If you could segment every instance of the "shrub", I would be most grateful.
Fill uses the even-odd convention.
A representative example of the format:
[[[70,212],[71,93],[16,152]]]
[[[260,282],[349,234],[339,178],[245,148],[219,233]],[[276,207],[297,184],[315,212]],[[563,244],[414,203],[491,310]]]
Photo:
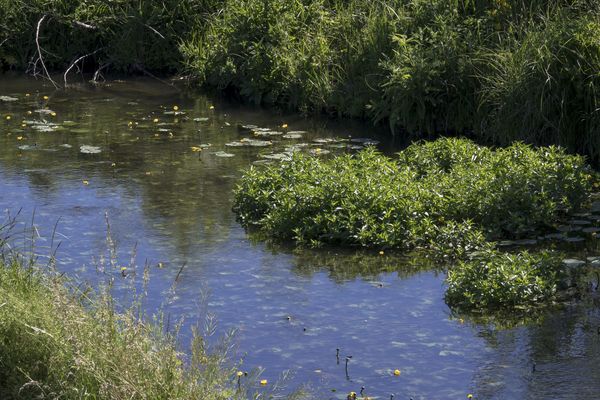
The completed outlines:
[[[547,252],[536,254],[521,252],[514,254],[502,253],[495,250],[488,250],[474,255],[471,259],[460,261],[449,270],[447,280],[446,302],[451,306],[464,309],[496,309],[505,308],[528,307],[553,300],[564,273],[561,267],[561,257]]]
[[[566,154],[563,149],[552,147],[535,149],[519,143],[496,150],[482,148],[465,139],[440,139],[434,142],[414,144],[399,154],[397,159],[391,159],[371,149],[352,155],[345,155],[326,160],[296,154],[289,162],[260,168],[252,167],[244,173],[235,191],[234,209],[244,226],[257,225],[265,233],[279,239],[291,239],[301,243],[327,243],[407,249],[421,247],[444,246],[438,240],[452,241],[448,232],[454,231],[481,230],[487,238],[519,237],[548,227],[558,218],[560,212],[576,209],[585,199],[590,187],[590,175],[583,158]],[[473,247],[480,247],[483,241],[473,235]]]

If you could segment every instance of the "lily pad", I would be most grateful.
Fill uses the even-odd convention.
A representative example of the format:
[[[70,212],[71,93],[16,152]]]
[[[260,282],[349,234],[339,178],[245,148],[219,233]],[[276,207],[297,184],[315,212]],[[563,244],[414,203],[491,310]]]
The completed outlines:
[[[380,143],[378,140],[376,140],[369,138],[353,138],[349,140],[355,143],[360,143],[366,146],[369,145],[376,145]]]
[[[296,133],[290,132],[282,136],[282,138],[287,139],[300,139],[304,136],[303,135],[302,133]]]
[[[101,148],[96,146],[87,145],[83,145],[81,146],[80,147],[80,152],[84,154],[96,154],[101,153]]]
[[[194,122],[205,122],[209,121],[209,118],[207,117],[198,117],[193,119]]]
[[[581,260],[575,259],[566,259],[562,260],[563,265],[568,268],[578,268],[583,266],[587,263],[586,262]]]
[[[86,128],[74,128],[76,129],[72,129],[68,130],[72,133],[79,134],[85,134],[91,132],[91,130]]]
[[[54,113],[54,111],[50,109],[39,109],[35,110],[36,113],[45,114],[50,114]]]
[[[267,131],[254,131],[253,134],[260,137],[263,136],[278,136],[283,135],[283,132],[277,131],[265,130]]]
[[[215,156],[219,157],[228,158],[233,157],[236,155],[229,153],[228,153],[221,151],[220,151],[213,153]]]
[[[18,101],[18,98],[13,97],[9,96],[0,96],[0,101],[7,102],[11,102]]]
[[[267,159],[284,161],[282,160],[291,160],[291,154],[287,153],[275,153],[271,154],[263,154],[259,156],[266,159]]]
[[[256,129],[258,129],[258,126],[249,124],[250,125],[244,125],[238,124],[237,127],[240,132],[245,133],[250,133]]]

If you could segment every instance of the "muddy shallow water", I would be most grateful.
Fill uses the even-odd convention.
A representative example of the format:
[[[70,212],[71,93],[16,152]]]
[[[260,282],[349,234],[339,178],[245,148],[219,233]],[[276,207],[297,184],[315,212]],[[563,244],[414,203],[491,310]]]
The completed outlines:
[[[152,81],[135,80],[94,87],[83,84],[68,91],[55,91],[40,81],[14,76],[2,76],[0,86],[0,210],[14,214],[20,209],[24,224],[35,214],[37,252],[47,255],[56,222],[55,243],[59,241],[58,269],[93,283],[112,277],[122,287],[147,264],[151,267],[147,303],[151,312],[162,306],[173,321],[185,316],[184,330],[214,313],[217,337],[232,328],[238,329],[235,340],[244,369],[262,368],[270,386],[285,369],[294,372],[284,392],[306,383],[322,398],[345,398],[348,391],[361,391],[372,398],[419,399],[465,398],[469,392],[482,399],[597,399],[600,392],[600,313],[593,299],[549,311],[534,322],[505,330],[453,315],[444,302],[444,273],[432,270],[424,260],[370,251],[300,250],[255,241],[239,226],[231,210],[232,190],[241,170],[254,163],[275,162],[293,151],[306,151],[321,157],[360,150],[366,139],[381,141],[378,146],[389,153],[394,148],[369,127],[350,123],[342,125],[229,104]],[[265,128],[265,135],[256,138],[238,129],[237,124],[252,124]],[[597,247],[589,242],[578,247],[581,256],[597,255]],[[107,248],[107,219],[117,252],[112,258]],[[168,291],[183,264],[174,296]],[[129,276],[122,278],[119,267],[127,265]],[[127,290],[116,288],[126,303]],[[21,241],[28,247],[29,237]]]

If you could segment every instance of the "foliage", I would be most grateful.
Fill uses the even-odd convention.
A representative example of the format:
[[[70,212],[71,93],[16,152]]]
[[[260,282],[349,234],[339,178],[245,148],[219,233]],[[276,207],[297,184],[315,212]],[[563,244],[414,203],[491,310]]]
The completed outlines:
[[[554,299],[564,271],[561,267],[561,257],[547,252],[532,254],[526,251],[515,254],[504,253],[494,250],[477,253],[470,259],[461,261],[449,270],[447,280],[448,288],[445,296],[448,304],[452,306],[464,309],[476,308],[489,310],[503,308],[528,307],[547,302]]]
[[[47,16],[40,26],[40,43],[46,65],[53,69],[65,69],[76,59],[87,54],[95,53],[85,60],[88,66],[100,66],[110,64],[112,70],[132,72],[138,72],[145,69],[153,71],[176,72],[182,60],[178,47],[179,41],[193,30],[200,31],[204,22],[220,2],[215,0],[194,1],[190,0],[174,0],[152,1],[135,0],[99,1],[63,0],[59,1],[41,0],[0,0],[0,49],[0,67],[24,68],[31,67],[30,63],[37,57],[36,30],[38,23],[43,16]]]
[[[458,255],[463,253],[455,247],[477,249],[484,248],[485,238],[520,237],[549,227],[558,217],[560,212],[576,209],[584,200],[590,188],[590,175],[582,157],[569,155],[559,148],[553,147],[535,149],[520,143],[494,150],[478,146],[465,139],[440,139],[434,142],[414,144],[392,159],[382,155],[373,149],[323,160],[303,155],[295,155],[292,160],[275,166],[253,167],[246,171],[235,191],[234,209],[245,226],[256,225],[264,232],[276,238],[312,244],[325,243],[410,249],[419,247],[438,248]]]
[[[597,92],[600,59],[598,55],[600,6],[596,0],[385,0],[374,2],[363,0],[201,0],[129,0],[105,1],[59,0],[0,0],[0,68],[28,68],[37,57],[36,26],[42,16],[47,16],[40,28],[40,43],[47,66],[64,71],[76,58],[92,53],[82,63],[89,70],[104,66],[113,71],[186,73],[202,86],[214,88],[246,101],[292,109],[356,117],[389,124],[392,134],[400,133],[415,138],[426,138],[449,133],[473,136],[483,142],[505,145],[516,139],[543,145],[556,144],[600,158]]]

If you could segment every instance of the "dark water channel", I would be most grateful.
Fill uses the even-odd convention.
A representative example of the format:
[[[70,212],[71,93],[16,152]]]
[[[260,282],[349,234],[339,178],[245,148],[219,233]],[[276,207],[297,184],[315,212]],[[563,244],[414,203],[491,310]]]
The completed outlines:
[[[164,304],[173,320],[185,316],[186,326],[207,318],[201,299],[207,298],[207,310],[216,316],[218,335],[237,327],[236,341],[244,369],[262,368],[270,386],[285,369],[294,373],[287,383],[290,389],[307,382],[321,398],[345,398],[349,391],[359,392],[363,385],[370,398],[421,399],[463,399],[469,392],[482,399],[600,399],[600,313],[593,299],[550,311],[534,322],[505,330],[453,315],[443,301],[444,273],[432,271],[423,260],[386,254],[327,250],[295,250],[253,241],[238,224],[231,210],[232,190],[241,169],[255,162],[272,162],[286,151],[309,151],[320,157],[357,150],[370,132],[366,126],[340,125],[229,105],[152,81],[114,82],[98,87],[84,85],[65,91],[55,91],[38,80],[0,76],[0,211],[15,213],[19,208],[25,221],[35,212],[38,251],[47,249],[57,219],[58,269],[93,283],[111,276],[122,286],[132,277],[120,277],[121,264],[140,272],[144,264],[151,265],[147,299],[151,312]],[[242,142],[243,146],[225,145],[251,136],[238,132],[237,123],[252,124],[278,131],[306,131],[287,137],[270,134],[254,139],[272,143]],[[106,239],[106,214],[118,252],[113,266],[98,274],[98,265],[110,265]],[[168,292],[182,264],[186,264],[173,297]],[[135,265],[128,264],[137,242]],[[345,355],[352,355],[346,372]]]

